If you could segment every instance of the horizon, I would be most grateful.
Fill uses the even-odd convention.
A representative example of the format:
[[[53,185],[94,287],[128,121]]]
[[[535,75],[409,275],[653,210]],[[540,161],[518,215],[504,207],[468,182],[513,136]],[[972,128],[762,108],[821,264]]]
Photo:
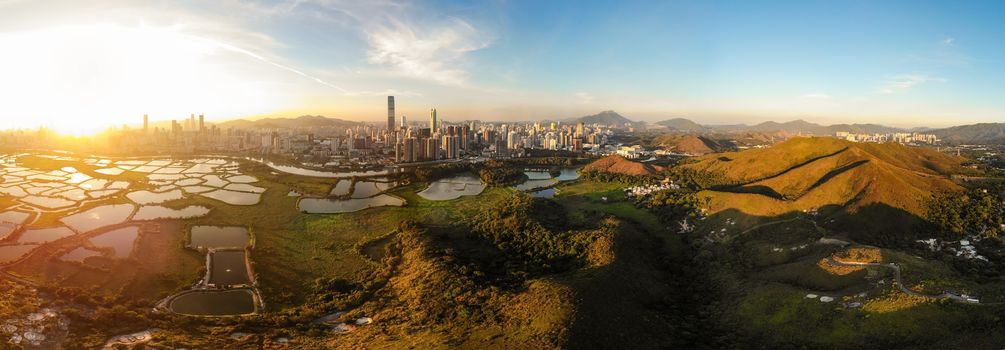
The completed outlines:
[[[612,109],[635,121],[653,122],[682,117],[707,126],[803,120],[818,124],[878,124],[901,128],[938,128],[1002,120],[1005,103],[995,97],[1005,90],[1005,73],[1000,68],[1005,28],[995,17],[1005,6],[999,3],[872,2],[664,3],[493,2],[483,7],[450,1],[366,3],[320,1],[141,4],[117,0],[96,5],[70,1],[41,3],[13,0],[0,3],[0,42],[9,53],[0,58],[0,96],[8,97],[0,112],[10,128],[48,127],[64,133],[84,134],[135,122],[147,113],[153,122],[204,113],[208,121],[322,115],[346,120],[380,122],[385,116],[384,97],[396,95],[399,114],[423,119],[430,108],[437,108],[444,120],[518,121],[574,118]]]

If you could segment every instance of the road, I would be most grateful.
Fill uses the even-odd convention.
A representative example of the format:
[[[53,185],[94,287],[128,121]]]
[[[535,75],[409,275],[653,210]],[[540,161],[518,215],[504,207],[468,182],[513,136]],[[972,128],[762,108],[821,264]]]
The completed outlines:
[[[977,304],[957,295],[946,292],[938,295],[931,295],[923,294],[905,287],[902,280],[900,267],[895,263],[875,263],[843,261],[837,260],[832,256],[828,258],[828,263],[837,266],[865,266],[884,267],[892,269],[894,272],[894,281],[899,289],[906,294],[919,297],[939,299],[950,299],[959,302],[969,304]],[[983,304],[987,306],[991,304]]]

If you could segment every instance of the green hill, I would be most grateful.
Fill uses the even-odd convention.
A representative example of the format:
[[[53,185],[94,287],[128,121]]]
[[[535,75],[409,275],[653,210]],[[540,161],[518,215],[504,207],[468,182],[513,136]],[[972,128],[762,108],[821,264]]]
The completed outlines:
[[[855,143],[831,138],[795,138],[773,147],[705,156],[684,167],[720,174],[723,180],[701,194],[710,198],[709,209],[712,213],[733,209],[747,215],[762,217],[773,217],[791,213],[818,209],[835,220],[839,218],[852,219],[857,215],[874,222],[870,227],[903,230],[925,216],[924,201],[935,191],[958,189],[957,185],[948,179],[948,175],[960,170],[960,159],[927,148],[909,147],[898,144]],[[887,218],[872,217],[874,212],[893,215]],[[891,223],[892,227],[881,226]]]

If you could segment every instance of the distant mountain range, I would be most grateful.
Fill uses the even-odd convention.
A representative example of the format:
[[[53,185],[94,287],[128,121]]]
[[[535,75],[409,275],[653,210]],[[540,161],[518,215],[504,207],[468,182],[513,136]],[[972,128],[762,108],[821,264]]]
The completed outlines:
[[[945,142],[953,144],[990,144],[994,143],[998,144],[1005,143],[1005,123],[981,123],[979,124],[965,125],[930,131],[930,132],[938,137]]]
[[[833,135],[837,132],[846,132],[867,134],[882,133],[911,132],[920,132],[933,134],[945,142],[951,144],[980,143],[1005,143],[1005,123],[985,123],[969,125],[964,125],[941,129],[923,128],[900,128],[874,124],[846,124],[822,125],[801,120],[796,120],[782,123],[770,121],[752,125],[741,124],[735,125],[702,125],[685,118],[674,118],[655,123],[655,125],[682,133],[700,134],[709,133],[771,132],[783,132],[791,134],[816,135]]]
[[[323,127],[342,127],[360,124],[359,122],[348,121],[340,119],[321,116],[316,116],[307,115],[294,118],[268,118],[253,120],[240,119],[217,123],[219,127],[245,128],[283,128],[287,129],[294,128]]]

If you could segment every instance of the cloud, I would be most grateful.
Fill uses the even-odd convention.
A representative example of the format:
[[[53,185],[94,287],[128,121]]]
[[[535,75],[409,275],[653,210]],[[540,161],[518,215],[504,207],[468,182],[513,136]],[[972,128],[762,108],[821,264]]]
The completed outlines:
[[[889,94],[902,93],[911,88],[930,82],[946,82],[947,80],[943,78],[934,77],[918,74],[911,74],[909,75],[901,75],[888,78],[882,85],[879,92],[885,94]]]
[[[367,55],[369,63],[388,67],[394,72],[407,77],[433,81],[441,84],[458,86],[466,84],[468,72],[463,69],[465,54],[485,48],[490,44],[472,25],[462,19],[452,18],[439,25],[428,27],[397,21],[376,27],[367,33],[369,48]]]
[[[306,19],[323,20],[349,30],[357,31],[367,46],[366,63],[383,70],[382,74],[392,74],[396,76],[428,81],[447,86],[467,86],[470,66],[469,53],[488,47],[491,43],[491,36],[482,28],[478,28],[471,20],[457,15],[445,16],[443,8],[431,9],[422,7],[420,3],[393,1],[301,0],[288,0],[280,3],[237,2],[242,6],[251,8],[255,12],[264,16],[291,17]]]
[[[953,46],[956,38],[948,37],[940,41],[940,43],[944,46]]]
[[[813,100],[828,100],[832,98],[830,95],[822,93],[811,93],[800,96],[800,98],[804,99]]]
[[[587,92],[577,92],[574,94],[575,98],[579,101],[579,103],[585,104],[589,104],[594,102],[595,100],[595,96]]]

